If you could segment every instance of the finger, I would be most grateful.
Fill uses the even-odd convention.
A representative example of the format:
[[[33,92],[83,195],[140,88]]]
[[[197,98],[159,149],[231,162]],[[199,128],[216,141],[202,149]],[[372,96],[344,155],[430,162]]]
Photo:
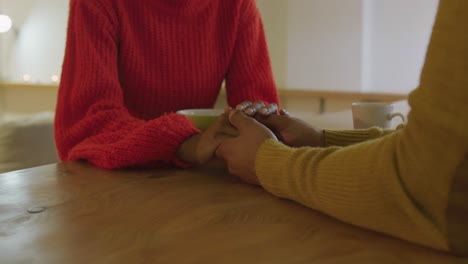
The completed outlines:
[[[222,138],[226,136],[236,137],[239,134],[237,128],[233,126],[229,120],[229,113],[231,110],[228,112],[224,113],[217,118],[216,123],[214,135],[217,137]]]
[[[273,104],[270,104],[261,108],[258,112],[262,115],[264,116],[268,116],[272,114],[276,114],[278,111],[278,107],[276,103],[271,103]]]
[[[287,110],[283,109],[280,110],[280,115],[283,115],[290,116],[290,114]]]
[[[226,136],[231,137],[237,137],[239,134],[239,130],[235,127],[232,125],[230,124],[226,126],[223,126],[217,131],[215,136],[218,138],[225,138]]]
[[[261,108],[265,107],[265,106],[264,102],[260,101],[256,101],[250,106],[243,110],[243,112],[249,116],[252,116],[256,114]]]
[[[219,116],[216,119],[210,127],[211,130],[215,133],[220,130],[223,126],[227,126],[230,125],[230,122],[228,118],[229,114],[229,112],[225,113],[223,113]]]
[[[224,109],[224,113],[228,113],[233,110],[233,108],[228,106],[227,105]]]
[[[246,100],[248,101],[243,101],[243,102],[237,105],[235,109],[238,110],[243,111],[243,110],[253,104],[251,103],[253,102]]]
[[[256,123],[258,124],[256,120],[244,114],[244,112],[236,110],[233,111],[229,113],[229,120],[232,125],[238,129],[241,130],[246,127],[250,125],[252,125]]]

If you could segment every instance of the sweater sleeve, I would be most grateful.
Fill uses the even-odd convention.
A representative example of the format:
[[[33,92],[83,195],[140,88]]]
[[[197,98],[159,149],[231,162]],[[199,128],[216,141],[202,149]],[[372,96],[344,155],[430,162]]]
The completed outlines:
[[[86,160],[95,165],[105,168],[115,168],[133,166],[168,166],[174,161],[180,165],[175,156],[175,152],[178,146],[188,137],[199,132],[187,118],[173,114],[168,114],[152,120],[143,120],[136,118],[130,114],[124,103],[123,91],[119,81],[118,64],[118,33],[119,24],[118,20],[112,12],[112,6],[103,1],[71,0],[68,29],[66,51],[63,65],[61,82],[59,90],[55,124],[55,133],[57,149],[62,160]]]
[[[468,211],[468,122],[467,109],[468,93],[468,38],[465,33],[468,28],[468,3],[464,0],[441,0],[438,14],[419,87],[410,96],[411,109],[407,126],[387,136],[345,147],[309,148],[290,148],[272,140],[266,141],[257,152],[256,171],[262,185],[275,195],[293,200],[349,223],[374,230],[437,249],[448,250],[468,255],[468,229],[466,222]]]
[[[348,146],[354,144],[359,143],[370,140],[379,138],[385,136],[394,132],[396,130],[385,130],[378,127],[374,127],[367,129],[345,130],[324,130],[325,146]]]
[[[235,46],[226,78],[226,89],[229,106],[234,106],[245,100],[249,100],[253,101],[260,100],[266,103],[275,103],[279,104],[278,96],[272,70],[263,24],[257,7],[254,0],[244,0],[240,11],[239,28]]]

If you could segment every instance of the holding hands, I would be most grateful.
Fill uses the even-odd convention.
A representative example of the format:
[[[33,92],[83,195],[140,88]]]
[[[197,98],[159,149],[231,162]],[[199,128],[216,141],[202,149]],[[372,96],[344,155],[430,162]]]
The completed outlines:
[[[291,117],[286,110],[281,110],[279,115],[271,115],[267,117],[260,116],[256,117],[257,120],[272,130],[283,143],[291,147],[302,147],[306,146],[313,147],[321,147],[325,146],[323,130],[315,127],[311,126],[304,121],[297,118]]]
[[[192,136],[180,145],[176,153],[179,158],[187,163],[196,164],[204,164],[210,160],[215,156],[225,161],[230,173],[235,175],[247,182],[253,184],[259,184],[255,171],[255,161],[257,151],[266,140],[280,140],[285,144],[292,147],[300,147],[304,146],[317,147],[324,147],[323,131],[310,125],[299,119],[290,116],[287,111],[281,110],[278,114],[278,106],[275,104],[266,105],[260,101],[254,102],[246,101],[236,106],[237,109],[227,108],[224,114],[218,117],[214,123],[205,131],[197,135]]]
[[[228,114],[224,113],[218,117],[212,125],[205,131],[199,134],[193,136],[184,141],[179,147],[176,152],[177,157],[183,161],[188,163],[197,165],[206,163],[213,158],[216,150],[220,144],[224,139],[237,136],[238,132],[236,128],[232,126],[228,119]]]
[[[225,113],[218,117],[214,123],[205,131],[199,134],[193,136],[184,141],[178,148],[175,155],[181,160],[187,163],[196,165],[205,163],[213,158],[218,147],[224,139],[235,137],[238,135],[238,129],[232,125],[228,118],[229,111],[233,109],[229,108]],[[245,101],[238,105],[237,109],[245,111],[244,113],[250,116],[254,116],[260,113],[263,117],[277,113],[277,105],[275,104],[266,105],[260,101],[253,103],[249,101]]]
[[[228,169],[230,173],[239,177],[246,182],[253,184],[260,184],[255,172],[255,159],[257,150],[266,140],[270,139],[277,140],[277,139],[274,133],[266,127],[254,119],[248,116],[241,111],[237,110],[230,110],[227,112],[230,123],[238,130],[239,135],[235,137],[224,139],[216,151],[216,155],[217,157],[226,161]]]
[[[324,140],[323,130],[316,128],[297,118],[291,117],[286,110],[280,110],[279,115],[275,114],[278,112],[278,106],[274,104],[265,105],[262,101],[258,101],[252,104],[249,100],[244,102],[236,106],[236,110],[241,110],[247,115],[255,118],[256,120],[264,125],[274,132],[277,137],[285,144],[292,147],[301,147],[305,146],[314,147],[322,147],[325,145]]]
[[[252,184],[260,184],[256,175],[255,166],[256,153],[260,147],[268,139],[276,140],[280,139],[285,144],[292,147],[300,147],[305,146],[320,147],[324,145],[323,134],[322,130],[311,126],[299,119],[291,117],[285,110],[281,110],[279,115],[277,115],[277,104],[265,105],[260,102],[251,103],[245,102],[236,107],[236,110],[228,109],[226,111],[230,124],[236,128],[238,132],[238,136],[234,137],[229,137],[223,140],[217,149],[216,154],[217,157],[226,161],[229,172]]]

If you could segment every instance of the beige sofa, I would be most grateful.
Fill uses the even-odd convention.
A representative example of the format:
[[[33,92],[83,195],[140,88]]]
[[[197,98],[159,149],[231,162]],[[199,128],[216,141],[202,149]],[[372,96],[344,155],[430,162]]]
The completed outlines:
[[[58,157],[56,151],[53,134],[53,124],[54,112],[42,112],[40,113],[24,115],[26,114],[3,114],[0,119],[0,173],[43,165],[58,162]]]

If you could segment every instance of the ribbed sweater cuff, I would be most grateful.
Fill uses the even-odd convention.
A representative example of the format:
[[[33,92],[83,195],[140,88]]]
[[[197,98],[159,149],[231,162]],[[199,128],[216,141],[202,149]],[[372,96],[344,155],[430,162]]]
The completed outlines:
[[[331,146],[346,146],[372,139],[377,138],[383,135],[384,131],[378,127],[374,127],[369,129],[349,130],[324,130],[325,145],[326,147]]]
[[[270,139],[263,143],[257,152],[255,166],[257,176],[262,186],[267,190],[273,194],[280,197],[287,197],[290,192],[291,181],[288,176],[287,169],[288,171],[288,162],[292,153],[293,153],[294,149],[284,145],[278,141]]]
[[[166,122],[166,126],[171,129],[165,129],[165,138],[166,142],[171,142],[168,144],[174,148],[170,150],[172,154],[170,161],[174,166],[179,167],[185,169],[189,169],[195,166],[180,159],[176,155],[176,151],[179,146],[187,139],[192,136],[200,133],[201,131],[195,127],[195,125],[186,117],[181,115],[175,114],[170,114],[165,116],[163,116],[167,118]],[[154,134],[155,134],[162,128],[158,125],[153,128],[155,129]]]

